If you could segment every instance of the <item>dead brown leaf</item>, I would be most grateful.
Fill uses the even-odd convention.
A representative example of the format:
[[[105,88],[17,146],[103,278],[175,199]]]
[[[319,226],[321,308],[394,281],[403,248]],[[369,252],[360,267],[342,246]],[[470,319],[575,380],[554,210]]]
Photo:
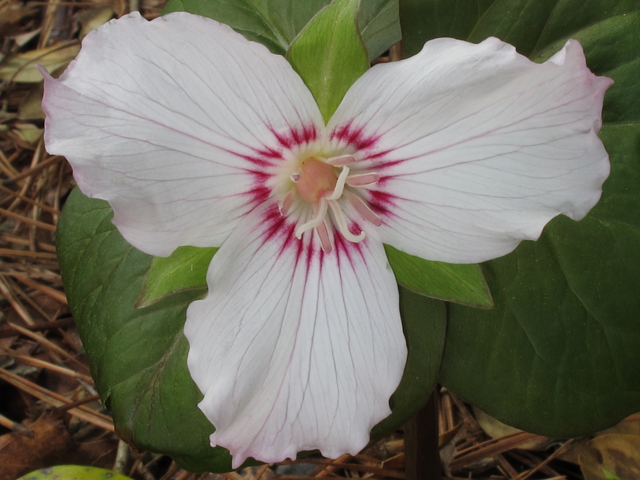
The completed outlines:
[[[623,480],[636,480],[640,478],[640,436],[625,434],[610,434],[597,437],[587,443],[586,447],[579,456],[580,464],[585,480],[608,480],[605,470]]]
[[[0,464],[2,468],[0,472],[0,480],[13,480],[33,470],[55,464],[67,451],[73,447],[74,443],[61,418],[60,414],[53,414],[49,413],[43,415],[36,421],[28,426],[34,433],[33,439],[13,432],[0,437]]]

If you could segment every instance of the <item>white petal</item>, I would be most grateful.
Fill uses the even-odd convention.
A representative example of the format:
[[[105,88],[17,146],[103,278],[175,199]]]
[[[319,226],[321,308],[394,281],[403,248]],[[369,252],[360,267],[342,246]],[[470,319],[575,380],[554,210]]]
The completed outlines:
[[[423,258],[455,263],[479,262],[503,255],[513,250],[522,239],[537,239],[549,219],[561,213],[576,219],[581,219],[600,198],[602,184],[609,174],[608,156],[597,134],[601,125],[602,98],[612,80],[592,75],[586,66],[583,52],[578,42],[570,40],[564,49],[544,64],[535,64],[517,53],[513,47],[491,37],[478,45],[451,39],[439,39],[428,42],[421,53],[405,61],[376,66],[359,79],[348,92],[328,127],[333,142],[350,143],[361,150],[362,164],[381,174],[381,181],[370,189],[370,203],[384,221],[377,233],[384,242]]]
[[[295,457],[297,451],[319,449],[326,457],[335,458],[346,452],[356,454],[367,444],[371,428],[390,413],[388,401],[400,381],[406,359],[406,347],[399,314],[397,285],[381,244],[368,239],[356,245],[336,237],[336,250],[324,255],[317,241],[311,244],[307,233],[301,242],[294,237],[294,226],[280,216],[276,207],[260,207],[247,216],[214,257],[208,273],[209,295],[203,300],[192,303],[188,309],[185,333],[190,344],[188,364],[192,377],[205,396],[199,407],[218,430],[211,437],[212,444],[228,448],[233,456],[233,467],[237,468],[249,456],[269,463]]]
[[[306,142],[323,127],[322,118],[310,92],[283,57],[269,53],[264,46],[247,40],[227,26],[209,19],[185,13],[176,13],[148,22],[136,12],[107,24],[86,36],[80,54],[58,81],[46,76],[44,109],[47,114],[45,140],[48,153],[66,156],[72,165],[77,182],[85,195],[108,200],[115,211],[114,223],[129,242],[143,251],[156,255],[168,255],[179,245],[219,246],[237,224],[238,218],[266,196],[265,170],[288,144]]]

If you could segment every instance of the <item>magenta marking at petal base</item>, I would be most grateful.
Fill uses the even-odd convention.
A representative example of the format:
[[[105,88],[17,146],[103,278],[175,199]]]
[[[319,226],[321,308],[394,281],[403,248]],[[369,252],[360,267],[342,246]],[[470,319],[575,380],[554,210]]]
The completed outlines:
[[[287,220],[287,217],[281,215],[278,207],[275,203],[266,210],[262,223],[264,230],[264,243],[277,237],[282,239],[283,250],[294,245],[298,246],[302,243],[297,241],[294,234],[295,228],[295,224]]]
[[[263,167],[263,168],[272,166],[273,165],[273,161],[265,158],[261,158],[244,155],[236,154],[237,155],[246,160],[259,167]]]
[[[379,190],[369,190],[369,197],[368,201],[369,205],[376,214],[381,215],[388,215],[392,214],[391,208],[395,207],[394,196],[383,191]]]
[[[353,253],[358,252],[359,256],[363,257],[362,256],[363,243],[354,243],[350,242],[340,235],[334,236],[335,247],[335,251],[339,258],[344,257],[348,260],[351,265],[353,265]]]
[[[317,127],[313,125],[309,125],[298,128],[290,128],[287,133],[279,132],[272,128],[270,128],[271,131],[280,145],[285,148],[290,149],[296,146],[310,143],[318,139],[318,134]]]
[[[347,124],[334,128],[330,135],[330,139],[335,139],[344,142],[353,146],[356,150],[360,151],[372,148],[378,142],[379,137],[370,136],[365,137],[363,133],[364,127],[353,127],[352,122],[347,123]]]
[[[279,150],[269,147],[265,146],[265,149],[253,149],[256,153],[258,155],[265,158],[270,159],[277,160],[275,159],[282,160],[282,155],[283,151],[281,149]]]
[[[243,194],[249,197],[249,202],[257,205],[266,202],[270,198],[271,194],[270,189],[266,187],[262,184],[263,185],[257,185],[249,190]]]

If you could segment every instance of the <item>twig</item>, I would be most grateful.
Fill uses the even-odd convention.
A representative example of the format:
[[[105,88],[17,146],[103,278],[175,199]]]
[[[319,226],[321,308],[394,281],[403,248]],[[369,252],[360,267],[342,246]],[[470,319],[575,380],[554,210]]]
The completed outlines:
[[[98,400],[100,400],[100,396],[96,394],[97,395],[93,395],[86,397],[84,397],[78,400],[68,403],[63,406],[55,408],[60,411],[67,411],[78,406]]]
[[[21,200],[32,205],[37,206],[50,213],[55,215],[59,215],[60,211],[53,207],[48,206],[40,202],[38,202],[30,198],[25,196],[20,193],[8,188],[0,183],[0,190],[4,191],[10,195],[16,197]]]
[[[93,381],[91,377],[61,366],[55,365],[45,361],[28,356],[19,354],[13,350],[5,348],[0,350],[3,355],[10,356],[20,362],[33,366],[50,370],[67,376],[84,380],[92,383]]]
[[[8,302],[9,302],[16,312],[24,321],[28,326],[33,326],[37,324],[33,319],[29,313],[22,304],[15,296],[12,291],[10,287],[10,282],[4,276],[0,275],[0,291]],[[1,254],[2,249],[0,249]]]
[[[339,463],[328,461],[308,459],[301,459],[303,460],[279,462],[278,465],[287,465],[295,463],[308,463],[320,465],[325,465],[339,469],[352,470],[360,472],[370,472],[382,477],[390,477],[404,480],[406,477],[404,473],[399,471],[387,469],[383,469],[366,465]]]
[[[22,298],[49,323],[53,320],[43,309],[38,302],[37,302],[21,288],[13,282],[12,287],[16,294]]]
[[[67,399],[36,384],[16,375],[11,373],[4,369],[0,368],[0,378],[29,394],[55,407],[60,407],[70,403]],[[114,433],[115,431],[111,417],[98,413],[82,405],[69,409],[68,413],[99,427]]]
[[[0,425],[12,430],[18,434],[26,437],[33,438],[34,434],[33,430],[32,430],[17,422],[15,422],[0,414]]]
[[[13,219],[29,225],[33,225],[39,228],[53,232],[56,230],[56,226],[29,218],[6,209],[0,207],[0,214]]]
[[[85,365],[59,346],[49,340],[45,337],[37,333],[15,324],[11,322],[6,322],[9,326],[24,335],[33,339],[37,341],[44,346],[46,346],[52,350],[59,353],[71,361],[75,363],[84,369],[87,369],[86,365]]]
[[[74,325],[74,320],[71,318],[63,318],[51,322],[46,324],[35,325],[31,325],[26,328],[32,331],[45,331],[68,327]],[[0,328],[0,338],[7,338],[12,337],[17,335],[16,330],[5,328]]]
[[[328,476],[336,470],[337,470],[337,467],[332,467],[332,463],[344,463],[350,460],[353,457],[349,454],[344,454],[338,458],[334,460],[328,465],[325,464],[318,467],[314,471],[310,476],[315,477],[323,477]]]
[[[255,480],[260,480],[270,466],[269,464],[266,464],[261,467],[256,476]]]
[[[4,233],[0,239],[8,243],[12,243],[20,245],[29,246],[30,242],[29,240],[21,237],[10,234]],[[56,251],[55,247],[51,244],[38,241],[37,246],[50,253],[55,253]]]
[[[55,163],[63,159],[65,157],[57,156],[53,156],[31,168],[28,170],[11,177],[2,181],[2,185],[9,185],[25,178],[33,175]]]
[[[451,462],[449,466],[452,471],[460,469],[468,465],[488,457],[492,457],[496,455],[500,454],[536,439],[544,438],[537,435],[524,432],[520,432],[506,436],[479,444],[460,452],[458,456]]]
[[[61,303],[68,305],[67,297],[64,293],[51,287],[41,284],[27,277],[17,276],[19,277],[13,277],[26,285],[31,287],[39,291],[44,294],[49,296]]]
[[[518,478],[518,480],[525,480],[531,477],[535,473],[543,467],[547,465],[550,461],[557,457],[567,449],[575,440],[571,439],[559,448],[552,454],[531,470],[522,474]]]

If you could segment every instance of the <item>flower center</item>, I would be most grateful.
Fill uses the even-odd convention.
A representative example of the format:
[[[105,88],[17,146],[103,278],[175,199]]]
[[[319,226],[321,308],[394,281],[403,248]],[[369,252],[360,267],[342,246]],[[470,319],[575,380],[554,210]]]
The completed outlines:
[[[311,157],[302,162],[299,169],[290,175],[290,179],[294,184],[280,206],[281,213],[286,216],[296,202],[301,201],[312,208],[312,218],[304,223],[299,223],[294,233],[299,240],[307,230],[314,229],[318,235],[323,250],[328,253],[333,250],[333,228],[337,229],[347,241],[358,243],[366,237],[365,232],[353,233],[350,229],[343,209],[346,201],[368,222],[377,226],[381,225],[381,219],[371,209],[358,190],[375,184],[379,181],[379,174],[368,172],[354,174],[348,166],[357,162],[352,155],[342,155],[328,159]],[[332,211],[333,223],[329,220],[328,211]]]
[[[322,161],[313,158],[309,158],[303,162],[301,171],[298,176],[293,175],[298,193],[302,199],[312,204],[316,203],[320,199],[331,194],[336,189],[337,178],[334,167]]]

